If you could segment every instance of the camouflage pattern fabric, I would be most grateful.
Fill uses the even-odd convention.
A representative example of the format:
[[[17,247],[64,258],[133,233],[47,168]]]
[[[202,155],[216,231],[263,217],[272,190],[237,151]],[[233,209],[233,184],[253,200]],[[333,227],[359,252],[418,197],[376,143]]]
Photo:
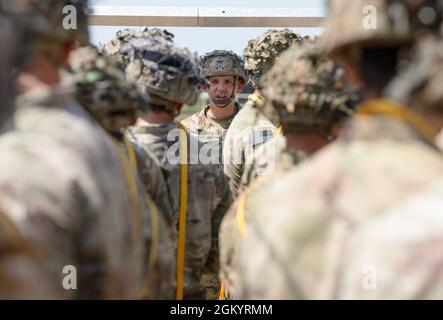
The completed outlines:
[[[439,112],[443,105],[443,94],[439,89],[443,79],[441,74],[443,57],[442,54],[443,44],[442,40],[436,37],[423,38],[418,44],[413,59],[408,67],[403,69],[391,82],[386,89],[386,95],[394,100],[404,104],[406,103],[415,110],[419,112],[430,111],[435,112]]]
[[[215,119],[208,115],[210,107],[209,105],[205,107],[201,111],[186,118],[181,122],[189,131],[195,135],[198,135],[202,141],[206,141],[210,140],[215,139],[222,141],[224,140],[226,133],[232,122],[241,109],[242,108],[240,104],[236,103],[236,109],[234,113],[227,118],[223,119]]]
[[[125,128],[134,124],[136,120],[136,114],[139,107],[138,94],[135,87],[126,81],[124,72],[120,70],[112,57],[102,55],[93,47],[82,47],[73,52],[69,58],[71,73],[66,78],[77,86],[76,95],[77,99],[103,127],[107,132],[119,140],[123,140],[123,135]],[[170,224],[172,220],[172,211],[168,203],[166,186],[160,183],[158,177],[161,173],[161,168],[151,160],[137,157],[137,166],[139,177],[145,189],[159,207],[162,217]],[[171,237],[175,239],[172,232]]]
[[[12,201],[2,204],[3,211],[17,226],[27,243],[38,244],[38,249],[51,257],[45,258],[47,271],[55,288],[62,292],[62,297],[93,298],[137,298],[141,281],[144,250],[140,238],[142,234],[141,226],[135,223],[141,219],[131,203],[121,165],[113,144],[82,108],[74,103],[69,93],[70,89],[62,86],[52,88],[48,87],[23,94],[17,100],[18,110],[14,117],[15,131],[2,139],[0,165],[8,171],[3,171],[0,177],[0,191]],[[62,288],[61,278],[64,265],[76,265],[78,277],[78,290],[68,291]],[[80,136],[89,138],[78,140]],[[30,164],[28,159],[35,159]]]
[[[256,177],[243,192],[230,208],[222,222],[220,229],[220,278],[223,282],[225,291],[225,297],[228,299],[240,299],[240,284],[241,282],[238,263],[240,248],[244,236],[241,224],[248,225],[249,214],[255,214],[254,210],[257,199],[264,196],[272,185],[279,182],[300,160],[295,153],[288,150],[281,150],[271,174]],[[281,136],[276,137],[258,148],[263,148],[272,143],[276,138]],[[239,206],[243,207],[244,216],[239,216]],[[267,157],[269,152],[265,152]]]
[[[249,180],[244,178],[244,174],[249,171],[252,164],[253,155],[258,147],[272,138],[275,134],[276,128],[262,113],[257,110],[257,104],[263,100],[256,94],[250,96],[246,103],[233,120],[226,134],[223,145],[223,156],[224,174],[228,177],[231,191],[235,197],[249,185]]]
[[[104,129],[112,135],[121,136],[124,128],[135,123],[137,114],[139,107],[138,94],[136,88],[127,81],[124,73],[119,67],[116,61],[110,57],[101,55],[95,47],[91,46],[78,48],[70,54],[69,61],[69,65],[70,73],[67,74],[67,80],[72,81],[75,85],[77,89],[76,94],[77,101],[95,118]]]
[[[242,243],[239,265],[241,284],[240,297],[252,299],[402,299],[433,298],[442,290],[438,282],[429,282],[429,277],[435,274],[432,266],[439,257],[430,252],[434,242],[411,231],[409,225],[414,226],[414,230],[428,230],[433,234],[427,222],[436,221],[436,215],[428,214],[423,219],[418,215],[399,215],[395,222],[389,211],[413,195],[423,191],[441,178],[443,173],[442,155],[413,127],[395,116],[357,116],[339,139],[299,166],[288,175],[268,189],[265,195],[255,202],[247,226],[246,237]],[[413,262],[415,253],[422,257],[419,266]],[[406,157],[410,159],[407,163],[397,161]],[[406,288],[401,285],[407,282],[412,285]],[[374,287],[373,279],[376,272],[377,280]]]
[[[269,71],[282,52],[286,50],[294,44],[301,42],[309,38],[309,37],[302,38],[301,36],[287,29],[278,30],[274,29],[270,29],[256,38],[249,40],[247,46],[244,50],[245,64],[245,68],[249,74],[249,77],[255,88],[259,87],[261,77]]]
[[[200,282],[203,274],[213,274],[218,272],[218,232],[221,221],[231,202],[231,196],[227,182],[219,165],[203,165],[193,160],[189,154],[188,177],[188,199],[185,262],[184,295],[185,299],[198,298],[204,298],[205,294]],[[154,160],[162,168],[163,176],[168,188],[169,202],[172,206],[174,217],[174,225],[178,228],[180,189],[180,166],[178,156],[178,126],[176,122],[161,124],[147,124],[129,128],[126,134],[130,141],[147,152],[140,156],[148,157],[154,155]],[[199,151],[199,141],[193,136],[188,134],[188,142],[189,150]]]
[[[360,100],[361,96],[355,89],[351,88],[342,68],[332,60],[322,57],[320,39],[315,42],[304,43],[295,46],[283,53],[274,66],[265,76],[263,80],[263,94],[265,102],[260,109],[268,119],[281,125],[284,132],[294,132],[298,133],[309,132],[318,132],[326,136],[330,135],[333,125],[352,114],[355,106]]]
[[[198,73],[197,56],[185,48],[175,46],[169,33],[155,29],[144,29],[140,31],[126,31],[117,34],[116,38],[111,40],[103,48],[107,55],[115,56],[125,70],[127,80],[136,86],[139,94],[146,103],[163,106],[166,111],[174,115],[174,107],[176,103],[192,105],[196,103],[201,90],[201,84],[203,80]]]
[[[240,79],[245,83],[249,82],[244,67],[244,63],[243,59],[232,51],[224,50],[214,50],[200,57],[200,61],[199,64],[202,77],[207,78],[214,76],[234,76]]]
[[[352,47],[357,48],[363,45],[367,47],[399,47],[412,43],[415,37],[422,36],[432,30],[438,30],[442,20],[441,13],[441,2],[432,0],[423,0],[419,1],[409,0],[363,0],[351,1],[329,0],[329,17],[326,21],[323,44],[325,52],[333,56],[338,56],[348,48]]]
[[[148,38],[152,37],[167,42],[173,43],[174,35],[166,30],[155,28],[144,28],[142,29],[124,29],[117,32],[115,37],[106,43],[103,47],[103,51],[106,55],[113,56],[117,61],[124,68],[130,61],[130,57],[125,54],[121,51],[123,46],[132,40],[140,38]]]
[[[141,159],[132,159],[136,154],[131,145],[124,142],[123,132],[126,127],[135,123],[138,105],[136,89],[126,81],[124,72],[120,70],[116,62],[109,57],[105,57],[99,54],[96,48],[90,47],[82,47],[73,52],[70,57],[70,68],[72,72],[67,79],[74,82],[77,88],[77,98],[91,114],[114,139],[125,174],[128,191],[133,198],[133,202],[137,201],[138,209],[143,218],[140,222],[143,227],[146,257],[139,263],[144,266],[145,289],[142,294],[142,298],[172,298],[174,279],[175,252],[173,251],[171,234],[165,220],[172,220],[171,216],[166,217],[150,197],[145,186],[149,187],[149,182],[153,180],[148,174],[149,172]],[[136,174],[140,167],[143,174],[143,180]],[[172,215],[169,210],[167,214]]]
[[[71,41],[77,41],[84,45],[88,43],[89,39],[89,35],[87,27],[87,12],[88,0],[28,0],[24,0],[12,2],[7,0],[2,0],[0,3],[0,11],[13,16],[18,22],[23,29],[35,43],[33,45],[46,45],[46,50],[52,42],[61,43]],[[70,11],[71,15],[74,7],[75,11],[77,25],[74,29],[71,24],[67,27],[64,23],[69,20],[73,19],[66,19]],[[64,7],[66,7],[71,10],[65,12]]]

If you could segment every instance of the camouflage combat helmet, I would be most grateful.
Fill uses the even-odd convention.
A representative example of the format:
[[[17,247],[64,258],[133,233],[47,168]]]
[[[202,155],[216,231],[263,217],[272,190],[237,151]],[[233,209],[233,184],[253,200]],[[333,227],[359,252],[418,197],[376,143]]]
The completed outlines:
[[[439,28],[442,19],[441,12],[443,5],[442,1],[432,0],[329,0],[329,17],[326,23],[324,37],[324,48],[327,53],[333,55],[339,54],[345,50],[363,45],[367,47],[400,47],[411,43],[417,35],[421,35],[424,31]]]
[[[413,59],[409,66],[400,71],[387,87],[384,94],[394,100],[410,107],[420,112],[426,110],[443,112],[443,92],[442,88],[443,82],[443,42],[439,39],[433,37],[429,37],[421,41],[416,49]]]
[[[293,44],[302,40],[303,38],[288,29],[278,30],[272,29],[274,30],[269,30],[256,38],[249,41],[247,46],[244,50],[245,63],[245,67],[254,86],[258,87],[260,79],[265,73],[269,71],[280,54],[287,49]]]
[[[108,55],[112,56],[125,68],[128,63],[129,65],[129,57],[124,55],[124,53],[120,49],[123,45],[133,39],[138,38],[162,38],[164,41],[173,42],[174,35],[166,30],[163,30],[158,28],[154,28],[132,29],[127,28],[117,32],[115,37],[109,41],[103,46],[102,50]]]
[[[238,55],[231,51],[223,50],[215,50],[200,57],[200,64],[201,75],[206,78],[213,76],[235,76],[240,79],[245,83],[247,82],[247,77],[246,72],[244,68],[244,63],[242,59]]]
[[[87,21],[87,0],[19,0],[15,1],[5,0],[0,0],[0,11],[13,17],[24,30],[32,40],[38,39],[40,42],[51,43],[67,42],[72,40],[77,41],[81,44],[87,44],[89,40],[88,26]]]
[[[117,62],[110,57],[102,56],[95,47],[89,46],[80,48],[72,52],[69,58],[69,67],[71,79],[75,82],[77,89],[77,99],[81,105],[87,109],[92,115],[104,128],[108,132],[114,135],[120,135],[123,129],[135,123],[138,109],[138,95],[135,87],[128,83],[124,73],[120,68]]]
[[[109,52],[109,46],[105,47],[105,52],[116,55],[119,60],[124,62],[126,77],[130,82],[136,85],[138,92],[146,103],[163,107],[169,113],[174,113],[174,104],[178,103],[191,105],[195,104],[199,96],[203,79],[199,76],[198,63],[196,55],[191,53],[187,48],[182,48],[175,46],[171,40],[173,36],[168,33],[166,38],[164,33],[159,34],[155,29],[152,34],[146,29],[139,34],[128,36],[129,40],[125,42],[120,39],[120,45],[117,50]],[[121,37],[121,33],[117,38]],[[113,42],[116,43],[114,38]]]
[[[354,107],[360,100],[358,94],[348,89],[342,69],[332,61],[321,56],[321,46],[317,43],[303,44],[303,46],[295,45],[282,54],[273,67],[264,77],[262,82],[264,95],[266,102],[262,105],[262,110],[267,117],[273,121],[280,124],[285,132],[319,132],[328,136],[333,125],[342,118],[351,115]]]

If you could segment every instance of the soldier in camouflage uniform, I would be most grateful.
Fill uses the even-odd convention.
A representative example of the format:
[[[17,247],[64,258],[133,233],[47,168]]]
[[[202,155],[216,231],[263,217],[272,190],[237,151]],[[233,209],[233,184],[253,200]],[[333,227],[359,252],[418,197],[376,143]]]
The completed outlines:
[[[183,126],[173,119],[180,112],[182,105],[195,103],[199,94],[200,79],[198,74],[197,61],[188,50],[177,47],[169,40],[157,35],[155,28],[151,36],[147,30],[142,36],[135,35],[127,42],[123,42],[115,54],[126,62],[125,68],[127,79],[136,84],[139,93],[144,99],[141,108],[141,114],[135,126],[128,129],[126,135],[138,148],[144,150],[142,157],[153,159],[163,169],[163,177],[168,187],[169,197],[175,221],[171,227],[178,228],[181,222],[179,214],[183,205],[182,201],[184,193],[182,186],[187,186],[186,239],[185,254],[184,299],[204,298],[205,294],[200,282],[203,273],[217,274],[218,264],[218,231],[221,220],[231,201],[228,184],[219,165],[202,165],[194,156],[199,154],[198,140],[192,135],[187,134]],[[181,185],[183,170],[187,171],[187,183]],[[187,150],[184,154],[188,160],[182,161],[179,153],[184,151],[187,144]],[[111,41],[114,45],[119,42],[115,39]]]
[[[236,94],[242,91],[243,87],[248,81],[243,60],[232,51],[220,50],[215,50],[201,57],[200,64],[201,75],[207,80],[205,87],[204,87],[209,96],[210,103],[199,112],[187,118],[182,121],[183,125],[191,132],[199,135],[200,139],[206,141],[214,139],[213,152],[219,155],[221,162],[222,158],[222,150],[223,142],[226,132],[233,120],[240,110],[241,106],[236,101]]]
[[[149,174],[153,171],[151,167],[144,166],[144,163],[134,150],[132,145],[124,136],[125,128],[135,123],[138,109],[138,95],[135,87],[127,82],[124,72],[120,69],[118,63],[110,57],[102,56],[95,47],[90,46],[77,49],[70,55],[69,64],[71,72],[68,76],[69,81],[74,81],[77,87],[77,99],[80,103],[96,119],[115,141],[120,154],[125,155],[124,162],[132,167],[127,166],[129,178],[133,187],[137,187],[137,194],[131,195],[137,198],[143,219],[143,224],[146,241],[146,256],[143,262],[145,266],[147,292],[142,297],[158,299],[173,299],[174,270],[175,260],[171,235],[168,230],[166,221],[170,221],[172,213],[168,212],[169,216],[165,217],[163,212],[158,208],[150,194],[145,190],[150,190],[152,178]],[[130,172],[141,172],[142,179],[137,175]],[[160,168],[156,166],[156,172],[160,172]],[[168,197],[165,191],[163,196]]]
[[[113,143],[91,117],[72,98],[73,87],[61,83],[59,69],[66,64],[66,57],[76,41],[83,43],[87,42],[86,1],[25,0],[17,2],[0,1],[0,11],[12,17],[25,31],[30,41],[19,51],[27,53],[25,66],[18,76],[18,86],[21,92],[16,101],[17,110],[11,120],[14,129],[0,138],[0,192],[2,196],[0,211],[14,224],[28,246],[40,259],[38,266],[45,277],[45,283],[58,298],[136,298],[143,287],[144,247],[142,217],[127,188],[123,165]],[[65,17],[63,10],[64,5],[75,5],[78,25],[76,29],[63,28],[62,23]],[[39,298],[54,298],[42,291]],[[4,298],[19,298],[12,292]]]
[[[276,129],[275,125],[261,113],[257,111],[257,107],[264,102],[261,92],[260,84],[260,80],[271,68],[282,52],[289,48],[293,44],[303,41],[301,37],[295,33],[287,29],[281,30],[269,30],[255,39],[250,40],[244,51],[245,61],[245,68],[247,72],[255,90],[254,94],[250,95],[247,102],[232,122],[227,132],[223,146],[223,159],[224,171],[229,180],[230,185],[234,198],[240,193],[249,185],[250,181],[243,176],[245,172],[250,171],[252,155],[258,146],[266,142],[274,136]]]
[[[54,298],[58,297],[51,287],[49,279],[46,274],[39,266],[40,262],[35,251],[33,252],[19,232],[16,225],[2,212],[0,212],[0,298],[25,298],[36,299],[40,297]],[[17,47],[23,40],[20,33],[10,19],[0,13],[0,27],[2,31],[0,35],[0,41],[3,45],[0,51],[0,68],[2,71],[0,75],[0,121],[2,126],[12,113],[13,105],[12,99],[13,85],[11,80],[12,71],[17,55]]]
[[[356,1],[332,0],[330,4],[330,13],[324,38],[326,51],[345,62],[354,81],[365,84],[365,101],[338,139],[292,171],[285,177],[268,188],[266,195],[256,201],[253,214],[249,219],[239,258],[242,298],[306,299],[363,299],[367,298],[394,299],[442,298],[439,264],[442,256],[437,248],[441,242],[441,217],[437,215],[403,215],[400,210],[393,214],[390,210],[438,181],[443,175],[443,158],[432,143],[434,131],[421,117],[405,107],[388,99],[381,99],[381,93],[395,74],[397,63],[401,60],[403,48],[413,42],[415,36],[431,26],[424,24],[420,10],[425,9],[436,17],[441,16],[433,1],[421,2],[384,0]],[[369,4],[373,20],[378,22],[377,28],[367,28],[363,23]],[[253,258],[247,253],[254,250]]]
[[[262,91],[266,102],[258,110],[274,122],[281,124],[285,136],[278,135],[267,143],[259,147],[256,156],[269,157],[270,148],[279,148],[272,151],[274,166],[268,173],[253,181],[227,213],[223,221],[220,234],[220,249],[221,275],[227,296],[231,298],[239,298],[239,275],[237,262],[239,247],[250,217],[255,214],[255,201],[266,195],[268,188],[281,179],[297,164],[307,156],[312,154],[330,141],[337,126],[350,115],[358,97],[356,93],[348,89],[342,68],[329,59],[322,58],[319,46],[315,44],[305,44],[294,46],[282,55],[262,81],[263,86]],[[263,147],[267,151],[259,151]]]
[[[252,165],[245,170],[242,181],[248,184],[258,176],[272,174],[283,158],[287,158],[287,152],[295,160],[294,164],[310,156],[322,147],[336,138],[341,128],[343,121],[354,114],[354,110],[361,100],[361,93],[349,83],[342,68],[331,60],[323,57],[319,38],[294,45],[284,56],[282,60],[262,81],[265,100],[270,99],[262,105],[257,107],[257,111],[272,122],[280,124],[281,133],[272,138],[265,144],[258,147],[248,160]],[[309,109],[306,113],[303,108],[296,109],[296,106],[311,106],[316,113]],[[297,61],[297,65],[293,65],[292,60]]]

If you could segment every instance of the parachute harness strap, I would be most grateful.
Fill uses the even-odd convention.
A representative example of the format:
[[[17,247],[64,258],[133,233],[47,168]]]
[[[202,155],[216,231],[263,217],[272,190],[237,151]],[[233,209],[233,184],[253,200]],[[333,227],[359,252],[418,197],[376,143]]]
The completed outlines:
[[[132,208],[132,212],[134,220],[133,227],[133,232],[135,236],[139,233],[140,227],[142,223],[141,215],[138,204],[138,199],[136,181],[127,157],[122,150],[119,142],[114,138],[112,138],[116,148],[124,173],[129,194],[130,201]]]
[[[245,208],[248,195],[248,191],[246,189],[240,197],[238,205],[236,217],[237,227],[240,234],[243,238],[245,236],[247,231],[245,217]]]
[[[225,281],[221,280],[220,291],[219,296],[219,300],[225,300],[225,293],[224,282]]]
[[[146,193],[145,201],[150,211],[152,226],[152,239],[150,252],[149,259],[149,264],[150,270],[154,270],[154,268],[157,257],[160,235],[160,230],[159,215],[157,207],[154,202],[150,195]],[[134,171],[137,172],[137,159],[135,151],[131,143],[125,135],[124,142],[128,151],[129,160]]]
[[[364,115],[368,116],[373,115],[389,116],[397,118],[404,121],[416,129],[419,133],[433,144],[437,133],[427,122],[424,118],[414,112],[406,107],[395,103],[387,99],[379,99],[370,101],[362,105],[357,113],[359,115]]]
[[[263,105],[264,101],[264,99],[256,93],[251,94],[248,98],[250,100],[255,103],[256,106],[259,107]]]
[[[133,217],[133,234],[135,240],[142,233],[141,229],[142,219],[140,209],[138,203],[138,195],[136,182],[135,180],[133,168],[128,160],[128,156],[124,153],[122,149],[119,141],[112,137],[112,139],[115,145],[124,173],[129,194],[132,210],[131,210]],[[146,283],[138,294],[139,298],[144,298],[148,293],[149,289]],[[128,148],[128,155],[130,152]],[[125,142],[127,147],[126,140]]]
[[[187,138],[186,128],[180,123],[178,125],[180,130],[179,139],[180,177],[180,198],[179,221],[178,246],[177,249],[177,269],[176,275],[177,279],[176,298],[178,300],[183,300],[183,285],[184,273],[185,251],[186,229],[187,205],[188,193],[187,186],[188,176],[187,153],[188,153]]]
[[[240,197],[237,210],[236,219],[237,227],[239,232],[242,237],[244,237],[247,231],[245,217],[245,207],[248,195],[248,191],[246,189]],[[221,282],[219,297],[219,300],[225,300],[225,291],[224,282],[222,279]]]
[[[21,244],[25,242],[25,240],[23,236],[20,232],[19,230],[14,223],[7,215],[0,211],[0,224],[5,232],[8,239],[11,239],[13,243],[17,245]],[[1,199],[1,194],[0,196],[0,201]]]

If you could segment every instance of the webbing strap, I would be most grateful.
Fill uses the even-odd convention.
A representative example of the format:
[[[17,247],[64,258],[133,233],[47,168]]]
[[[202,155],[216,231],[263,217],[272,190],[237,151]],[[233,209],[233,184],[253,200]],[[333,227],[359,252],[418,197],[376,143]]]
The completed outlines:
[[[221,280],[220,291],[219,296],[219,300],[225,300],[225,291],[224,284],[223,280]]]
[[[251,94],[248,98],[248,100],[254,101],[253,102],[257,105],[255,106],[260,106],[264,103],[264,99],[259,95],[256,93]]]
[[[187,191],[188,171],[187,158],[188,150],[186,128],[180,122],[178,125],[180,130],[179,139],[179,144],[180,148],[179,152],[180,164],[180,198],[179,221],[178,246],[177,249],[177,266],[176,275],[177,279],[176,298],[178,300],[183,300],[183,288],[185,253],[186,225],[187,207],[188,189]]]
[[[243,192],[243,193],[240,197],[238,206],[237,211],[236,219],[238,230],[241,236],[245,236],[247,230],[246,226],[245,215],[245,207],[248,194],[247,190]]]
[[[150,270],[154,270],[154,266],[157,258],[158,249],[160,237],[160,226],[158,209],[155,203],[149,194],[147,192],[145,199],[147,205],[150,210],[151,220],[152,226],[151,224],[152,236],[151,247],[150,251],[149,260],[149,264]],[[128,151],[129,160],[134,171],[137,172],[137,159],[135,151],[131,143],[126,136],[124,138],[124,142]]]
[[[436,130],[433,129],[423,117],[408,108],[393,102],[387,99],[379,99],[370,101],[362,105],[358,110],[357,115],[376,115],[389,116],[401,119],[413,127],[421,134],[433,144],[437,134]]]
[[[122,150],[119,142],[114,138],[112,139],[114,143],[123,169],[129,194],[130,201],[132,209],[131,212],[133,216],[133,233],[135,237],[141,229],[140,227],[142,222],[141,215],[138,204],[138,197],[137,188],[134,176],[127,157],[125,153]]]
[[[15,244],[21,244],[25,242],[25,240],[23,236],[12,220],[5,214],[2,212],[0,212],[0,221],[1,229],[4,230],[7,239]]]

